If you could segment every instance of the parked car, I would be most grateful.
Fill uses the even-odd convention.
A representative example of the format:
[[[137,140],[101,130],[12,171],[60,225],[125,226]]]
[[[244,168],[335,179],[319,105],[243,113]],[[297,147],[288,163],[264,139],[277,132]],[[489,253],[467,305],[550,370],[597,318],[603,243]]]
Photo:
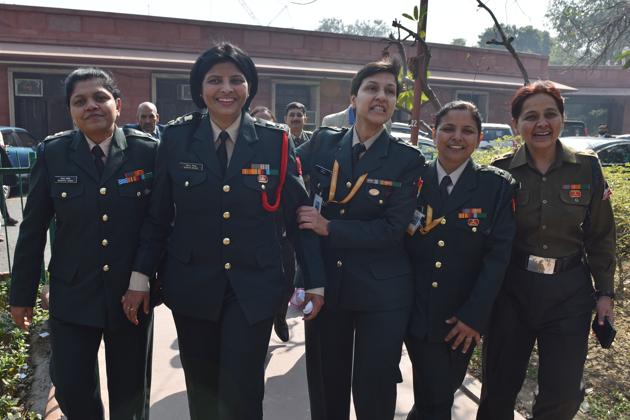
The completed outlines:
[[[621,165],[630,163],[630,142],[627,140],[611,138],[587,137],[577,136],[571,137],[563,137],[559,139],[562,143],[576,150],[581,151],[589,149],[595,152],[598,156],[602,165],[604,166],[617,165]]]
[[[488,123],[482,123],[482,128],[483,138],[479,146],[480,149],[487,149],[493,147],[499,147],[514,146],[514,140],[506,140],[508,141],[500,140],[505,136],[514,136],[513,131],[510,125],[506,124]]]
[[[419,135],[418,138],[418,142],[417,146],[427,161],[434,160],[437,156],[437,150],[431,138]],[[404,141],[410,144],[410,133],[400,132],[394,131],[394,126],[392,125],[391,135]],[[401,124],[399,123],[392,123],[395,124]]]
[[[630,140],[630,134],[621,134],[623,135],[619,135],[613,136],[618,139]]]
[[[6,147],[6,151],[13,168],[22,167],[30,167],[30,160],[34,155],[36,146],[39,142],[26,130],[22,128],[6,126],[0,126],[0,131],[2,134]],[[23,190],[26,191],[29,178],[29,174],[22,174],[18,177],[21,179]]]
[[[583,121],[573,120],[565,120],[563,130],[560,137],[583,136],[588,136],[588,129]]]
[[[398,134],[410,134],[411,132],[411,128],[410,124],[405,123],[401,122],[392,122],[391,127],[391,134],[396,137],[398,137],[397,133]],[[419,136],[425,137],[429,137],[429,133],[425,132],[426,131],[419,130]]]

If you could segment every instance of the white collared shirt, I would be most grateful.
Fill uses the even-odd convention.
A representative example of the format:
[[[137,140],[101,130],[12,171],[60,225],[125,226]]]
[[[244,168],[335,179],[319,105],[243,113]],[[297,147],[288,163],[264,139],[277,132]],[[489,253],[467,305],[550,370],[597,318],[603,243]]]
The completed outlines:
[[[442,166],[438,160],[436,160],[436,165],[438,181],[438,185],[440,184],[443,178],[447,175],[449,175],[451,179],[451,185],[447,188],[449,195],[453,189],[464,170],[470,159],[469,157],[465,162],[449,174],[446,171]]]
[[[242,117],[242,114],[239,114],[238,118],[228,127],[224,130],[222,129],[210,119],[211,126],[213,134],[213,139],[215,150],[220,146],[219,136],[222,131],[226,131],[229,135],[229,139],[225,141],[226,147],[228,162],[227,160],[228,166],[232,156],[237,138],[238,138],[239,130]]]
[[[353,134],[352,147],[356,144],[361,143],[365,146],[366,150],[366,152],[363,152],[359,157],[361,158],[367,151],[374,143],[382,133],[385,128],[385,127],[381,128],[375,135],[362,142],[360,140],[358,134],[356,130],[356,127],[353,127]]]
[[[103,162],[107,162],[106,161],[110,151],[113,135],[101,142],[102,143],[97,143],[90,139],[88,136],[84,134],[84,136],[88,144],[90,151],[92,151],[93,147],[98,145],[102,150],[103,152],[103,159],[102,157]]]

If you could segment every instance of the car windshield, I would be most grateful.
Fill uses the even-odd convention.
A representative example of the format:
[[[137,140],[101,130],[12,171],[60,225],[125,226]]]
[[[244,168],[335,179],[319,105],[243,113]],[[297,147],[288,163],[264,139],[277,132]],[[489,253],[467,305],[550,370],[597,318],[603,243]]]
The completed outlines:
[[[488,141],[492,141],[498,138],[505,137],[503,136],[511,135],[511,133],[508,129],[492,128],[484,128],[483,131],[483,136],[484,134],[483,140]]]
[[[18,138],[18,146],[23,147],[33,148],[37,145],[37,141],[27,132],[15,132]]]

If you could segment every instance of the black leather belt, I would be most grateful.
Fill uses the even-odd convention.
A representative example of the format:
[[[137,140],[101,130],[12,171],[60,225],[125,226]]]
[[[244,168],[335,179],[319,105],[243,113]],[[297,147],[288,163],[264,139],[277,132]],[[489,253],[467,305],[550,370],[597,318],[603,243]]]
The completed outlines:
[[[510,264],[516,267],[524,269],[528,271],[533,272],[550,275],[564,272],[574,268],[583,263],[583,256],[581,253],[570,256],[558,258],[540,257],[533,255],[513,251]]]

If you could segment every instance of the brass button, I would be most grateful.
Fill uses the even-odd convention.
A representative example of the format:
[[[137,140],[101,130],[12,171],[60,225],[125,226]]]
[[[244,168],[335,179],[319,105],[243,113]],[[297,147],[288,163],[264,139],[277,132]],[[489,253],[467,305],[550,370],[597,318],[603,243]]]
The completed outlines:
[[[103,239],[101,243],[103,247],[109,246],[108,245],[108,241],[107,239]]]
[[[341,268],[343,265],[342,261],[340,260],[338,260],[336,264],[338,268]]]
[[[438,282],[434,282],[431,284],[433,288],[438,288]]]
[[[542,181],[545,182],[546,182],[547,178],[546,177],[542,177]]]
[[[545,244],[541,247],[546,250],[548,249],[548,245],[546,244]]]
[[[223,213],[223,218],[227,220],[228,219],[232,216],[231,215],[229,211],[227,211]]]
[[[547,225],[543,225],[541,226],[542,230],[546,230],[547,229]]]
[[[110,268],[109,265],[108,266],[107,264],[103,266],[102,269],[104,272],[108,272]]]
[[[231,269],[231,265],[228,261],[228,263],[225,263],[224,266],[225,270],[229,270]]]
[[[62,192],[61,195],[62,198],[67,198],[67,192]]]
[[[108,220],[108,216],[107,214],[103,214],[102,216],[102,220],[103,222],[107,222]]]
[[[230,238],[226,238],[228,237],[224,238],[222,242],[224,243],[222,244],[226,246],[230,244]]]
[[[436,261],[435,264],[435,268],[439,268],[438,269],[442,267],[442,263],[440,261]]]
[[[445,242],[443,240],[439,240],[438,242],[438,246],[440,247],[444,247],[445,246]]]
[[[548,200],[544,199],[542,200],[542,204],[547,204],[548,202]]]
[[[230,192],[230,185],[224,185],[223,187],[223,191],[227,193],[228,192]]]
[[[139,191],[136,193],[137,197],[141,197],[142,193]]]
[[[478,227],[472,227],[472,229],[471,229],[473,233],[476,233],[478,229],[476,228]]]
[[[266,190],[266,185],[265,184],[261,184],[260,186],[263,191]]]
[[[185,181],[184,185],[185,187],[189,187],[190,186],[190,182],[189,181]]]
[[[106,195],[107,193],[107,188],[103,187],[101,189],[100,187],[99,193],[102,195]]]
[[[443,225],[447,224],[446,223],[446,218],[443,218],[440,223]]]
[[[383,203],[385,202],[381,199],[379,199],[379,205],[385,204]]]
[[[341,214],[339,215],[344,215],[346,211],[346,210],[342,208],[343,209],[340,209],[339,213]]]
[[[349,181],[347,181],[346,184],[345,184],[348,189],[352,187],[352,183]]]

